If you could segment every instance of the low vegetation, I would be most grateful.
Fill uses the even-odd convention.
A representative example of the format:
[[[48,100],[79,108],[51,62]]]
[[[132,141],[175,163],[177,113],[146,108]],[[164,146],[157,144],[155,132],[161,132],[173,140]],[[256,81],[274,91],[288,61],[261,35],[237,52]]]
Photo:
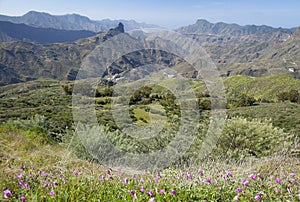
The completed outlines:
[[[254,78],[238,76],[225,79],[228,102],[227,117],[224,128],[213,151],[203,159],[198,158],[209,126],[211,108],[211,98],[201,81],[194,80],[190,82],[199,104],[199,122],[191,128],[185,128],[186,132],[197,129],[197,136],[189,148],[178,161],[165,169],[138,173],[122,169],[103,167],[97,160],[84,146],[82,141],[74,131],[72,120],[72,94],[73,84],[60,83],[54,80],[40,80],[19,84],[0,87],[0,116],[2,123],[0,127],[0,188],[3,193],[0,200],[23,201],[191,201],[300,201],[299,179],[300,168],[299,155],[300,122],[299,81],[283,74],[272,77]],[[180,125],[181,107],[175,96],[169,91],[160,87],[148,85],[138,89],[128,101],[129,120],[119,119],[137,127],[154,125],[163,129],[158,132],[145,129],[139,130],[139,134],[146,134],[150,139],[139,139],[123,132],[124,127],[115,122],[111,109],[113,102],[118,99],[126,99],[114,93],[112,86],[100,85],[95,94],[94,100],[98,121],[107,138],[118,148],[126,152],[137,153],[153,152],[166,146],[174,137]]]
[[[279,201],[296,201],[300,199],[299,180],[300,163],[298,158],[293,158],[283,155],[233,163],[229,160],[202,161],[202,163],[185,168],[170,168],[160,172],[148,173],[132,173],[121,168],[115,169],[104,167],[91,161],[82,160],[77,158],[62,145],[56,144],[44,133],[33,128],[25,130],[16,128],[15,124],[9,123],[0,126],[1,148],[1,157],[0,188],[2,192],[0,199],[4,201]]]

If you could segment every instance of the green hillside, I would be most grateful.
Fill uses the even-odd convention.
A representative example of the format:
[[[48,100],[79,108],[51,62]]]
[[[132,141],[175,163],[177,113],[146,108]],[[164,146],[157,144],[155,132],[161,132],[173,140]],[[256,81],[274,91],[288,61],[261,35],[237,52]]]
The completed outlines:
[[[124,123],[131,123],[136,126],[147,126],[156,121],[157,123],[162,122],[162,126],[164,130],[160,132],[160,136],[156,136],[151,142],[134,139],[127,135],[123,134],[118,130],[125,126],[117,125],[112,114],[112,108],[113,100],[124,99],[117,96],[111,97],[111,91],[106,87],[100,84],[98,90],[97,97],[87,99],[94,99],[97,118],[99,123],[104,126],[108,126],[114,133],[107,135],[116,144],[120,146],[125,142],[127,143],[123,147],[132,152],[136,151],[143,152],[155,150],[162,147],[172,139],[179,125],[178,119],[181,115],[180,106],[175,96],[174,98],[171,93],[160,87],[150,86],[141,88],[132,95],[128,109],[131,121],[121,117],[117,119]],[[277,134],[276,130],[283,129],[279,134],[286,137],[293,136],[300,137],[300,127],[299,120],[300,104],[288,101],[282,102],[277,100],[277,95],[282,92],[290,91],[292,89],[300,91],[299,87],[300,80],[294,79],[286,75],[276,75],[267,77],[255,78],[243,76],[236,76],[224,79],[227,95],[228,102],[239,101],[241,95],[247,95],[255,98],[255,103],[250,106],[241,106],[228,104],[227,115],[229,119],[228,125],[236,117],[240,117],[241,120],[236,123],[243,123],[242,119],[247,117],[248,125],[255,124],[260,127],[260,121],[270,128],[269,132],[260,135],[270,135],[273,137],[272,133]],[[2,122],[12,119],[29,119],[37,115],[41,116],[45,118],[44,131],[53,138],[60,141],[65,134],[74,129],[72,115],[72,98],[71,91],[66,86],[72,87],[71,85],[53,80],[38,80],[25,83],[9,85],[0,87],[0,117]],[[188,152],[184,158],[189,158],[197,154],[201,146],[205,134],[207,129],[210,112],[210,98],[203,82],[198,80],[194,80],[190,82],[190,91],[193,91],[199,100],[200,116],[199,124],[194,127],[199,128],[199,133],[196,142]],[[172,78],[163,82],[170,83],[165,85],[172,85]],[[127,89],[131,88],[136,83],[128,83]],[[146,135],[153,136],[149,132],[145,130]],[[298,148],[293,148],[293,152],[297,152]],[[295,143],[290,140],[286,140],[293,144]],[[278,134],[276,138],[280,138]]]
[[[288,75],[284,74],[280,74],[278,75],[257,78],[245,76],[239,75],[241,76],[235,76],[224,79],[224,82],[227,87],[227,94],[230,98],[230,96],[239,95],[244,93],[248,95],[253,97],[258,100],[263,100],[273,102],[277,101],[277,95],[281,92],[286,92],[292,89],[300,91],[300,79],[295,79]]]

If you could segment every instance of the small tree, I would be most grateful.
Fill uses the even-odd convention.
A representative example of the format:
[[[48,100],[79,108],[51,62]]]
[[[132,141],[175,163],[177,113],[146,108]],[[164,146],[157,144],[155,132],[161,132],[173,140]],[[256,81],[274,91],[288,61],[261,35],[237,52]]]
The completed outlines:
[[[253,97],[249,96],[245,94],[243,94],[239,96],[235,99],[231,100],[231,105],[234,107],[239,107],[252,106],[256,101],[257,100]]]
[[[109,87],[107,87],[105,88],[100,90],[96,90],[95,98],[96,97],[111,97],[113,94],[113,89]]]
[[[300,103],[300,94],[297,90],[293,89],[289,90],[291,91],[286,91],[280,92],[277,96],[278,101],[285,102],[283,101],[288,101],[296,103],[296,102]]]

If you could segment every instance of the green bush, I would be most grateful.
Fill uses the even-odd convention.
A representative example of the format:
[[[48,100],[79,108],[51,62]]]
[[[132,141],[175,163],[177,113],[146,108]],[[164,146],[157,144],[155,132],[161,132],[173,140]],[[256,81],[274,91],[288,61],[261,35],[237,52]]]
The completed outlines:
[[[129,105],[130,103],[130,105],[139,104],[149,104],[151,101],[150,97],[152,90],[152,88],[148,86],[144,86],[142,87],[136,91],[135,91],[133,95],[130,99]],[[148,101],[145,101],[146,100]]]
[[[12,131],[22,131],[28,137],[33,141],[35,141],[41,143],[51,143],[51,144],[55,142],[54,140],[57,136],[52,134],[49,130],[49,126],[50,126],[46,120],[46,117],[42,115],[37,115],[28,119],[24,120],[20,119],[14,120],[10,120],[1,125],[2,126],[7,128],[11,130]]]
[[[300,94],[297,90],[293,89],[292,89],[289,91],[280,92],[277,96],[278,101],[284,102],[282,101],[288,101],[296,103],[296,102],[300,103]]]
[[[110,97],[112,96],[114,91],[113,88],[107,87],[106,88],[99,90],[98,89],[96,90],[95,97]]]
[[[201,100],[200,98],[198,103],[199,105],[199,109],[204,110],[211,110],[211,100],[206,98],[207,99],[203,98]]]
[[[30,118],[31,119],[21,120],[22,119],[12,120],[8,121],[8,124],[10,124],[16,128],[24,130],[34,131],[47,133],[48,131],[49,125],[47,121],[46,122],[46,117],[42,115],[36,114],[36,115]]]
[[[229,106],[232,107],[241,107],[252,106],[256,101],[257,100],[253,97],[246,94],[242,94],[240,95],[235,98],[231,98],[231,100],[229,97]]]
[[[77,133],[72,130],[66,130],[66,131],[62,137],[62,145],[75,156],[81,159],[90,160],[93,158],[82,143],[82,141],[78,135]]]
[[[66,95],[72,95],[74,86],[74,84],[63,84],[62,87]]]
[[[283,130],[273,126],[272,124],[266,121],[256,120],[248,120],[244,118],[235,117],[228,120],[222,134],[214,151],[214,155],[223,155],[231,158],[242,159],[253,156],[254,157],[259,157],[266,156],[280,152],[288,149],[291,145],[292,140],[292,136],[287,133],[283,132]]]

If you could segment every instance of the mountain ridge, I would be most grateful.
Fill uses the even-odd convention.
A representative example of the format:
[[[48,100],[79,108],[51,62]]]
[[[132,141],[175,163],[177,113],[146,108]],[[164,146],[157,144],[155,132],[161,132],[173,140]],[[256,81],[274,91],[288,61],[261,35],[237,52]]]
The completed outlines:
[[[228,23],[220,22],[212,23],[204,19],[197,19],[196,23],[178,28],[178,29],[175,30],[177,31],[184,34],[190,33],[190,34],[194,33],[203,34],[225,34],[233,36],[238,36],[254,34],[263,34],[270,33],[276,31],[281,31],[286,33],[291,34],[295,31],[295,28],[275,28],[270,26],[264,25],[239,25],[235,23]]]
[[[77,40],[81,38],[86,38],[92,36],[97,34],[91,31],[83,30],[62,30],[50,28],[43,28],[33,27],[23,24],[17,24],[6,21],[0,21],[0,42],[11,41],[21,41],[37,43],[46,44],[53,43],[72,42]]]
[[[189,30],[182,29],[183,34],[196,40],[205,50],[217,67],[222,77],[226,77],[236,75],[245,75],[254,77],[258,77],[277,74],[291,74],[296,78],[300,78],[300,51],[298,47],[300,46],[300,28],[295,29],[293,33],[285,30],[274,28],[267,26],[256,26],[259,27],[252,30],[253,26],[228,25],[225,23],[216,24],[203,21],[198,21],[198,25],[202,23],[202,30],[207,30],[204,32],[189,32]],[[0,43],[0,85],[4,85],[42,78],[49,78],[61,80],[74,80],[80,67],[83,58],[89,54],[95,47],[109,38],[125,31],[126,26],[121,23],[116,28],[110,29],[105,33],[98,34],[87,38],[83,38],[71,43],[63,43],[46,45],[27,43],[29,42],[10,42]],[[178,65],[181,61],[173,57],[169,54],[154,50],[145,50],[138,53],[125,56],[119,61],[113,64],[108,71],[109,76],[116,74],[120,75],[125,71],[132,69],[144,64],[153,63],[160,61],[165,65],[171,64]],[[188,67],[184,63],[181,63],[179,69],[185,71]],[[249,31],[238,31],[241,29],[252,29]],[[254,34],[256,30],[260,30],[258,34]],[[194,74],[188,75],[192,77]],[[231,35],[232,32],[236,34]]]
[[[68,30],[86,30],[94,32],[104,32],[108,30],[117,26],[119,22],[123,23],[126,28],[126,32],[134,29],[145,28],[156,28],[160,26],[149,24],[143,23],[139,23],[133,20],[112,20],[108,19],[98,20],[92,20],[88,17],[77,14],[54,15],[44,12],[30,11],[25,14],[21,16],[12,16],[0,15],[0,21],[7,21],[20,24],[21,23],[32,26],[43,28],[50,28]]]

